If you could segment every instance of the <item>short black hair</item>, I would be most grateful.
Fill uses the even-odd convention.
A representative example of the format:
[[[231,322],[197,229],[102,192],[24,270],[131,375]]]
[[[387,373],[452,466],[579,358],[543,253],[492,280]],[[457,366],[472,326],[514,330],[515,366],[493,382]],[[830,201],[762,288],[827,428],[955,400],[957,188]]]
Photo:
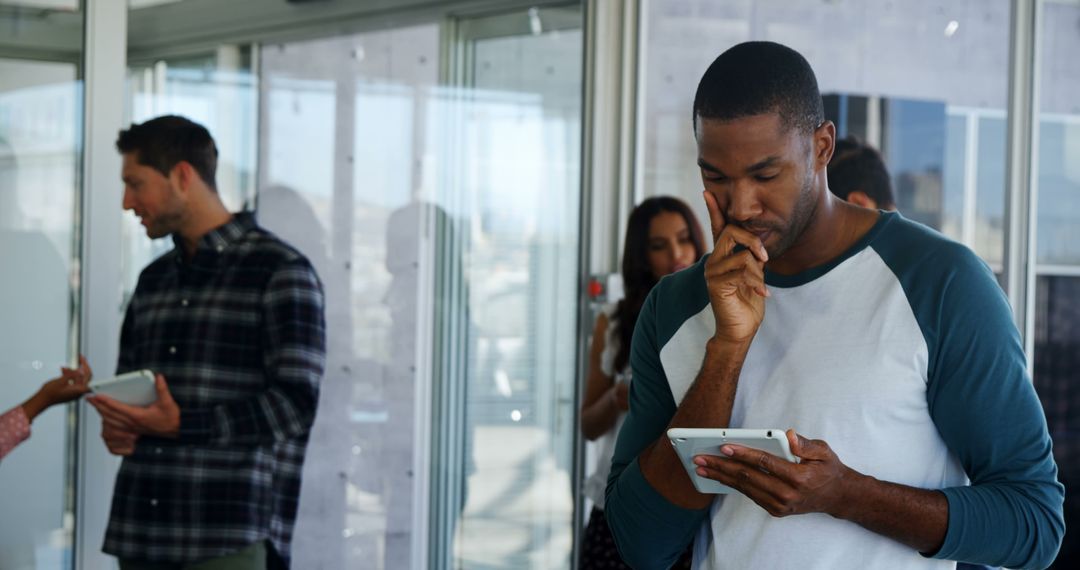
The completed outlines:
[[[777,111],[784,129],[796,128],[803,133],[810,133],[824,122],[824,108],[814,72],[805,58],[793,49],[774,42],[754,41],[738,44],[724,52],[713,61],[700,80],[693,105],[693,119],[696,133],[696,118],[730,120]]]
[[[117,149],[123,154],[135,153],[138,163],[152,168],[167,176],[180,161],[187,161],[209,187],[216,190],[215,174],[217,165],[218,151],[214,141],[207,129],[201,125],[184,117],[172,115],[166,115],[149,120],[139,124],[133,124],[129,129],[120,131],[116,144]]]
[[[890,209],[895,207],[895,201],[891,178],[881,154],[873,147],[860,141],[854,135],[836,141],[832,158],[827,168],[828,187],[838,197],[846,200],[850,192],[861,191],[876,202],[880,209]]]

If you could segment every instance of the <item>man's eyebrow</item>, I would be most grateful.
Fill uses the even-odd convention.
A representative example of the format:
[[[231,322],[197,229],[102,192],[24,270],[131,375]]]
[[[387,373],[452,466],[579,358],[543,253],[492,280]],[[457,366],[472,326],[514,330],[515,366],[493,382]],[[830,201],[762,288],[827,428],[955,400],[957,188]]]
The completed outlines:
[[[698,166],[703,169],[717,174],[723,174],[720,169],[708,163],[704,159],[700,158],[697,161]]]
[[[775,156],[771,156],[752,165],[745,170],[749,173],[755,172],[775,166],[781,161],[780,157]],[[697,161],[698,166],[702,169],[713,173],[723,175],[724,173],[718,168],[710,164],[700,157]]]
[[[771,156],[750,166],[747,170],[747,172],[753,172],[762,170],[776,165],[776,163],[780,162],[780,157],[775,156]]]

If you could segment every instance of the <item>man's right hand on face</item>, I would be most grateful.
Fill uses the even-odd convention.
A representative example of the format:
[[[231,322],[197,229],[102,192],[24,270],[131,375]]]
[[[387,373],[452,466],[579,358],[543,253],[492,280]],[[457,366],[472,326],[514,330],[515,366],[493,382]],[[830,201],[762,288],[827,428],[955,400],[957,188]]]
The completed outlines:
[[[741,228],[726,224],[716,199],[710,192],[704,191],[704,198],[709,212],[714,248],[705,266],[705,274],[710,300],[716,323],[714,339],[725,343],[748,344],[757,332],[765,312],[765,298],[769,296],[764,277],[764,268],[768,255],[763,244],[757,236]]]

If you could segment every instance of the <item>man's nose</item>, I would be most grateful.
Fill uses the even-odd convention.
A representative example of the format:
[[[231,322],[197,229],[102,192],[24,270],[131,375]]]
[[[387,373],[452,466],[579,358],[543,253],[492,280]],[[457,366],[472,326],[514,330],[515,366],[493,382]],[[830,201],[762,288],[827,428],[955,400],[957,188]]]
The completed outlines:
[[[735,184],[729,199],[727,211],[725,214],[729,221],[744,222],[752,219],[760,215],[762,209],[760,202],[757,198],[757,193],[756,189],[752,184],[744,183]]]

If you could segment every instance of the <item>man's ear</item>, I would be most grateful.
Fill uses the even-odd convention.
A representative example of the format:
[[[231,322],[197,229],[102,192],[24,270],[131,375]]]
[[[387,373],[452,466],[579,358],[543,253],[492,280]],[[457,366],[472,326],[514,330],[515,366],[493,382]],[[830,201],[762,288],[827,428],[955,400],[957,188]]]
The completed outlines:
[[[847,195],[846,200],[847,202],[866,208],[878,210],[878,206],[875,200],[871,198],[865,193],[861,191],[852,191]]]
[[[197,174],[194,170],[193,166],[187,161],[179,161],[173,168],[170,173],[170,179],[179,190],[185,194],[189,192]]]
[[[814,130],[813,137],[815,170],[820,170],[826,167],[832,158],[835,147],[836,135],[835,125],[832,121],[826,120]]]

